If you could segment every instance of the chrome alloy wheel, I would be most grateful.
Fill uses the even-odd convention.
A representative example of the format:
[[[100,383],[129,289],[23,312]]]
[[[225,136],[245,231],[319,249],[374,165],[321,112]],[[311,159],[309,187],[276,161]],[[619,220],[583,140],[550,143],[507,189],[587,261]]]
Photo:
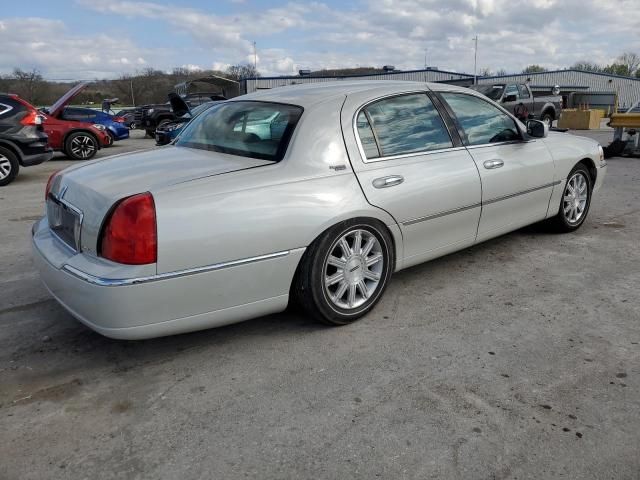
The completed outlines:
[[[10,160],[6,157],[4,155],[0,154],[0,180],[2,180],[8,177],[11,172],[12,168],[12,166]]]
[[[364,304],[375,291],[380,283],[384,265],[384,259],[380,242],[376,236],[367,230],[357,229],[348,232],[342,236],[331,246],[323,267],[324,277],[324,287],[331,302],[337,307],[347,310],[354,309]]]
[[[568,181],[563,196],[563,213],[567,222],[572,225],[579,223],[584,215],[587,207],[588,195],[588,181],[583,172],[577,171]]]
[[[96,148],[93,138],[86,135],[75,136],[71,142],[71,150],[74,155],[79,158],[88,158],[92,155]]]

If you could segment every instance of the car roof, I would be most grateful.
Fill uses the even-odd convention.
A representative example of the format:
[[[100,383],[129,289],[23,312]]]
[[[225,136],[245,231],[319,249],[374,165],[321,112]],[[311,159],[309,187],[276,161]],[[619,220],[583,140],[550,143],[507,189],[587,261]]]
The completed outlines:
[[[347,96],[351,94],[360,93],[371,91],[372,94],[388,94],[426,88],[436,91],[470,91],[466,88],[440,83],[402,81],[367,80],[347,80],[343,81],[332,81],[304,84],[292,85],[259,91],[231,99],[236,101],[251,100],[270,101],[298,105],[304,107],[309,107],[315,104],[332,99],[338,96]]]

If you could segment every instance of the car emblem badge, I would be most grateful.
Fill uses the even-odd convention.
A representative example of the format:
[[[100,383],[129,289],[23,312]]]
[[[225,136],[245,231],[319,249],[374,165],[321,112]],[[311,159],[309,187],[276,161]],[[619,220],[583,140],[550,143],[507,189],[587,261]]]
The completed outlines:
[[[331,170],[338,171],[346,170],[347,166],[343,164],[341,165],[333,165],[329,167]]]

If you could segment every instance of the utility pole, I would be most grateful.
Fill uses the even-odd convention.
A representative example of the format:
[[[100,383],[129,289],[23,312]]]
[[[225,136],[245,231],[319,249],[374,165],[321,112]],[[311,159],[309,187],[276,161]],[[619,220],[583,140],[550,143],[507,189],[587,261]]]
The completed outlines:
[[[424,62],[424,68],[426,71],[427,67],[427,55],[428,49],[425,49]]]
[[[136,106],[135,101],[133,85],[133,80],[131,76],[130,81],[130,86],[132,102],[134,107]]]
[[[253,41],[254,55],[254,69],[257,74],[257,54],[256,41]]]
[[[474,51],[474,85],[477,85],[477,62],[478,42],[478,36],[476,33],[476,35],[473,39],[475,44]]]

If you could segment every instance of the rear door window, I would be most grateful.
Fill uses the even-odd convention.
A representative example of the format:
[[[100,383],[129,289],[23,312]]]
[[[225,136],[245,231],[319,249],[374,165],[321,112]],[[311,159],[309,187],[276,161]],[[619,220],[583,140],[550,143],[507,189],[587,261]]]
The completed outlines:
[[[397,96],[381,100],[368,105],[360,112],[356,121],[358,133],[364,151],[368,159],[372,158],[393,156],[419,152],[424,152],[453,147],[451,138],[439,113],[427,95],[422,93]]]

